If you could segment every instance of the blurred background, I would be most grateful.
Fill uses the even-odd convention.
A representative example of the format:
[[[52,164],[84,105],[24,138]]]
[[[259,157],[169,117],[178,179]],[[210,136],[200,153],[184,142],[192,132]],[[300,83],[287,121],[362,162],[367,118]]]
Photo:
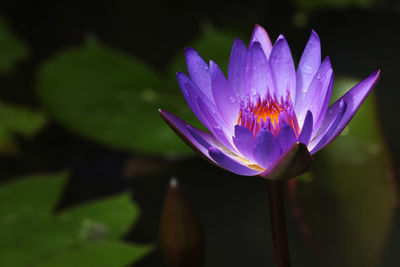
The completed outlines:
[[[381,80],[353,120],[330,146],[315,155],[315,162],[310,172],[289,183],[286,195],[287,218],[292,266],[400,266],[398,248],[400,244],[400,211],[397,206],[398,168],[400,161],[399,118],[400,2],[393,0],[362,0],[206,1],[192,2],[170,1],[44,1],[2,0],[0,4],[0,266],[167,266],[159,244],[159,233],[163,207],[170,179],[174,176],[187,197],[182,200],[204,230],[194,233],[204,238],[204,266],[273,266],[266,183],[261,178],[236,176],[212,166],[191,151],[173,132],[159,116],[157,110],[161,107],[200,127],[184,101],[175,78],[176,71],[185,71],[184,48],[190,46],[196,49],[205,60],[213,59],[226,73],[233,38],[238,37],[247,43],[255,23],[266,28],[273,42],[281,32],[287,38],[297,64],[312,29],[320,35],[323,57],[329,55],[335,71],[334,100],[376,69],[382,69]],[[193,247],[201,250],[201,242]],[[188,225],[188,232],[197,230]]]

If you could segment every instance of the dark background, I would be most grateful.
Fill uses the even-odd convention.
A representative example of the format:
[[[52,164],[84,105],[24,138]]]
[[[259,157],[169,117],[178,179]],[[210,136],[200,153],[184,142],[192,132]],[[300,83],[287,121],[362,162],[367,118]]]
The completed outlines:
[[[323,6],[317,9],[303,10],[292,1],[203,1],[199,2],[161,1],[0,1],[0,12],[10,24],[12,30],[30,46],[31,54],[30,59],[20,64],[13,75],[0,77],[1,84],[0,97],[3,101],[38,108],[42,106],[34,91],[36,73],[38,66],[62,48],[82,44],[87,35],[93,35],[104,43],[138,57],[161,72],[167,71],[168,62],[199,34],[204,23],[209,23],[218,28],[232,28],[249,36],[255,23],[265,26],[273,40],[281,33],[285,33],[295,58],[299,58],[311,29],[317,30],[322,42],[322,54],[330,56],[336,75],[366,76],[376,68],[382,69],[382,76],[376,91],[383,134],[392,157],[396,172],[400,162],[399,121],[399,108],[400,90],[398,80],[400,69],[400,4],[396,1],[380,0],[361,8],[357,5],[349,4],[342,7]],[[252,178],[240,178],[211,166],[198,157],[168,159],[125,152],[111,149],[74,134],[55,121],[51,121],[45,129],[31,141],[19,140],[22,153],[16,157],[0,156],[0,174],[2,181],[28,173],[42,171],[56,171],[67,168],[72,172],[61,207],[97,197],[113,194],[126,190],[131,190],[141,209],[141,219],[125,239],[141,243],[156,242],[158,238],[158,227],[164,197],[169,178],[174,176],[179,178],[203,224],[206,231],[206,266],[273,266],[272,249],[270,242],[265,181]],[[293,266],[320,266],[320,261],[309,251],[292,214],[288,211],[288,223]],[[384,251],[381,266],[397,266],[400,262],[397,255],[400,233],[396,228],[390,233],[389,242]],[[160,251],[157,249],[135,266],[164,266]],[[127,175],[125,166],[131,164],[154,167],[159,165],[159,170],[136,173]],[[394,221],[399,225],[400,219],[397,214]]]

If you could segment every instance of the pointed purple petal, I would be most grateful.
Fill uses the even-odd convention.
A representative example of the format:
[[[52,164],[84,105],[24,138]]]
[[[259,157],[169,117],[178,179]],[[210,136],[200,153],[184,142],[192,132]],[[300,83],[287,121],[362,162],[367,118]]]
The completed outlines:
[[[334,82],[334,76],[333,71],[332,73],[329,84],[328,85],[327,91],[325,95],[325,99],[323,101],[319,115],[316,117],[318,115],[315,115],[316,120],[315,118],[313,125],[313,129],[319,129],[320,126],[325,117],[328,110],[328,107],[332,93],[333,86]],[[321,101],[323,97],[321,94]]]
[[[179,84],[185,99],[193,112],[203,125],[209,128],[210,126],[207,119],[201,111],[198,104],[197,98],[207,98],[196,86],[187,76],[187,75],[179,71],[176,75]]]
[[[291,126],[287,124],[285,124],[281,129],[278,134],[277,139],[280,146],[282,152],[285,152],[296,143],[297,139],[295,134]]]
[[[244,93],[244,76],[246,63],[247,53],[247,49],[241,40],[235,39],[232,49],[228,69],[228,80],[230,84],[237,101],[241,101],[240,100]]]
[[[256,138],[256,144],[254,148],[253,155],[254,159],[259,166],[266,169],[273,164],[280,155],[281,154],[281,150],[280,146],[278,142],[271,132],[264,128],[258,134]]]
[[[186,127],[189,132],[196,141],[206,149],[208,150],[211,146],[211,145],[206,139],[200,132],[201,131],[197,129],[188,124]]]
[[[311,83],[313,78],[317,71],[321,62],[321,47],[320,40],[316,32],[312,29],[311,35],[307,43],[303,53],[300,60],[296,74],[296,104],[301,103]]]
[[[316,129],[315,125],[318,120],[320,116],[321,111],[325,103],[326,97],[331,91],[333,83],[333,73],[329,57],[326,57],[320,66],[302,100],[302,102],[296,103],[296,114],[300,127],[302,127],[307,111],[309,110],[313,113],[314,121],[314,129]]]
[[[264,28],[259,25],[255,25],[250,41],[250,45],[254,42],[258,42],[260,43],[266,57],[269,58],[272,48],[272,44],[268,34]]]
[[[304,121],[303,127],[300,134],[298,138],[298,142],[305,144],[307,146],[310,140],[313,129],[313,116],[311,112],[312,111],[307,111],[307,114]]]
[[[226,147],[235,152],[236,152],[236,150],[233,146],[230,140],[233,135],[233,127],[232,125],[232,129],[228,128],[222,118],[220,117],[218,112],[210,112],[210,108],[206,105],[203,99],[197,98],[198,102],[199,108],[204,115],[208,122],[207,122],[210,127],[208,128],[218,141],[225,145]]]
[[[285,38],[281,35],[273,47],[269,60],[272,68],[276,83],[277,87],[275,91],[279,100],[281,96],[286,97],[288,92],[290,93],[290,97],[294,102],[296,95],[296,76],[295,69],[291,52],[288,44]]]
[[[258,174],[262,172],[260,171],[252,169],[251,169],[243,165],[237,161],[228,156],[222,152],[217,148],[213,147],[210,147],[208,152],[209,152],[210,157],[220,166],[225,169],[239,175],[249,176],[253,176]]]
[[[235,125],[238,119],[240,106],[229,84],[224,75],[220,69],[217,64],[210,60],[210,67],[212,82],[212,87],[214,99],[218,110],[221,116],[228,125]]]
[[[189,145],[192,149],[198,152],[207,160],[214,164],[215,164],[214,160],[210,158],[207,148],[202,144],[197,141],[192,135],[189,131],[187,127],[189,124],[184,121],[178,117],[164,110],[160,109],[159,112],[162,117],[167,123],[177,134],[177,135],[181,137],[185,143]],[[210,134],[203,132],[204,134],[209,135],[211,139],[212,137]]]
[[[185,54],[187,66],[188,71],[191,79],[196,85],[208,98],[212,102],[214,102],[213,97],[211,86],[211,77],[208,64],[207,64],[193,48],[185,48]]]
[[[340,103],[338,110],[337,115],[331,119],[330,118],[331,123],[329,125],[323,133],[321,133],[321,137],[320,137],[318,142],[313,148],[310,153],[313,154],[322,148],[330,140],[332,140],[336,137],[333,137],[334,132],[335,132],[343,118],[347,108],[347,103],[343,100],[341,100]]]
[[[218,140],[223,144],[230,150],[236,154],[238,153],[237,149],[234,147],[232,139],[232,135],[229,134],[229,135],[225,132],[223,131],[221,127],[214,127],[211,132],[216,138]]]
[[[252,132],[248,129],[247,128],[242,126],[236,125],[235,128],[235,136],[233,137],[233,141],[235,145],[238,150],[243,156],[245,158],[249,160],[250,161],[254,161],[253,156],[253,151],[255,144],[256,141],[254,136]]]
[[[324,122],[330,118],[330,114],[341,107],[344,101],[347,105],[343,117],[335,128],[330,134],[326,134],[320,139],[324,138],[326,140],[324,142],[320,142],[314,147],[312,152],[314,153],[327,145],[335,139],[349,122],[376,84],[380,75],[380,69],[371,74],[364,80],[359,83],[355,86],[341,98],[337,101],[329,108],[325,119],[322,123],[319,130],[317,134],[323,132],[327,132],[328,130],[323,128],[327,126]]]
[[[259,95],[262,99],[268,91],[272,93],[275,89],[273,77],[271,67],[261,47],[260,43],[254,41],[250,46],[248,51],[246,64],[245,75],[245,87],[246,95],[251,97],[253,100],[258,98]]]

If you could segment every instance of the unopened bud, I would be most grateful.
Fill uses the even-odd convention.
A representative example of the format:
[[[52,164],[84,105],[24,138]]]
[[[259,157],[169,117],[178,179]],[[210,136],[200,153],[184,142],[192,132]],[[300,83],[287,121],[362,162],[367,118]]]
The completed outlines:
[[[172,178],[170,183],[165,200],[161,222],[161,243],[163,251],[167,261],[171,267],[199,267],[203,266],[204,258],[204,242],[203,233],[198,219],[192,207],[184,193],[180,188],[176,179]]]

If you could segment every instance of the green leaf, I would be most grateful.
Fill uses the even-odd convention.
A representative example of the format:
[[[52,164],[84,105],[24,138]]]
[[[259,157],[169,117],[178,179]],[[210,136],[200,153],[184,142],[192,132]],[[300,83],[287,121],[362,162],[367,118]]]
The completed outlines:
[[[14,139],[14,134],[20,135],[22,137],[27,139],[31,138],[39,131],[43,128],[46,122],[45,116],[40,112],[36,111],[20,106],[11,105],[0,102],[0,153],[14,153],[18,150],[16,142]]]
[[[82,266],[94,266],[98,267],[121,266],[126,266],[136,262],[139,260],[150,251],[150,246],[134,246],[121,242],[113,242],[93,242],[89,244],[86,243],[61,250],[45,258],[39,263],[34,266],[40,267],[51,267],[55,266],[59,267]]]
[[[9,30],[8,26],[4,18],[0,17],[0,59],[1,57],[0,64],[0,73],[7,74],[11,72],[20,61],[27,57],[29,52],[27,46]]]
[[[108,238],[118,239],[122,234],[126,232],[131,225],[131,221],[136,221],[138,217],[138,207],[130,201],[130,195],[122,195],[117,197],[102,199],[104,200],[91,202],[74,207],[63,212],[57,216],[59,220],[71,227],[70,230],[85,240],[96,240]]]
[[[18,218],[27,216],[31,217],[39,215],[41,216],[49,214],[57,203],[59,197],[62,192],[63,187],[68,176],[67,172],[54,175],[40,175],[40,174],[19,178],[15,182],[4,184],[0,186],[0,217],[3,219],[9,217],[11,221],[6,224],[7,220],[2,221],[3,225],[15,223]],[[11,220],[14,216],[15,220]]]
[[[375,99],[372,94],[363,105],[341,135],[330,145],[315,155],[315,164],[311,172],[312,181],[300,180],[291,189],[291,195],[297,208],[302,210],[300,220],[301,229],[310,229],[304,233],[311,239],[325,263],[329,266],[363,266],[368,267],[377,266],[380,256],[385,244],[387,236],[391,228],[391,223],[397,197],[393,180],[393,175],[390,157],[383,143],[379,120],[377,115]],[[344,93],[343,88],[350,89],[355,83],[354,79],[340,79],[335,86],[333,99]]]
[[[66,50],[61,52],[41,67],[38,80],[37,90],[43,104],[49,113],[57,120],[72,131],[114,148],[152,154],[166,154],[187,153],[191,150],[167,127],[158,114],[158,108],[168,101],[168,106],[175,106],[178,110],[183,104],[183,97],[175,97],[179,92],[174,95],[170,95],[165,92],[160,76],[139,60],[93,41],[83,46]]]
[[[70,208],[54,215],[52,211],[58,202],[68,175],[64,173],[55,175],[37,175],[21,178],[13,182],[0,186],[0,266],[40,266],[57,262],[54,266],[59,266],[68,256],[71,264],[80,261],[80,256],[83,262],[87,261],[91,254],[93,264],[82,266],[124,266],[130,262],[136,261],[150,251],[150,246],[139,246],[119,241],[121,237],[136,220],[138,216],[138,209],[127,194],[94,201]],[[103,265],[110,262],[114,264]]]

